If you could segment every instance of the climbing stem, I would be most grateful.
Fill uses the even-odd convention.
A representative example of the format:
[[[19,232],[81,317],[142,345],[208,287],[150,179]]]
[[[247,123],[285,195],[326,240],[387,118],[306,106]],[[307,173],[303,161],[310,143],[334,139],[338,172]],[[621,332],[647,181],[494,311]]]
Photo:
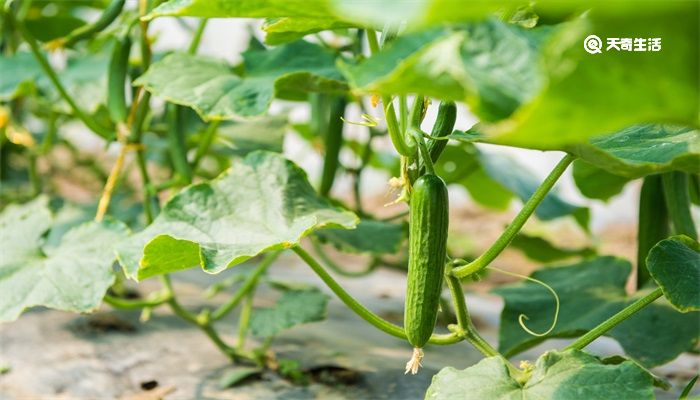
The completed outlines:
[[[663,295],[662,288],[657,288],[639,299],[588,332],[569,345],[566,349],[576,349],[581,350],[596,339],[601,336],[620,323],[656,300]]]
[[[299,246],[291,248],[302,260],[306,262],[309,266],[339,298],[340,300],[360,317],[382,331],[398,338],[406,339],[406,334],[403,328],[385,320],[366,308],[342,288],[313,257]],[[458,342],[462,339],[457,333],[443,335],[435,334],[431,336],[430,343],[441,345],[451,344]]]
[[[228,301],[211,313],[211,320],[214,321],[221,319],[236,307],[245,297],[249,293],[255,288],[260,278],[271,264],[279,257],[280,252],[270,252],[265,257],[256,267],[243,283],[241,287],[237,291]]]
[[[497,240],[486,251],[473,261],[465,265],[453,269],[452,274],[459,278],[464,278],[480,271],[487,267],[510,243],[545,197],[570,164],[574,161],[575,156],[568,154],[563,157],[524,205],[523,207]]]
[[[453,302],[459,328],[463,332],[465,339],[471,343],[474,347],[488,357],[496,356],[504,358],[501,354],[480,336],[473,325],[469,314],[461,284],[458,278],[449,273],[447,268],[445,276]]]

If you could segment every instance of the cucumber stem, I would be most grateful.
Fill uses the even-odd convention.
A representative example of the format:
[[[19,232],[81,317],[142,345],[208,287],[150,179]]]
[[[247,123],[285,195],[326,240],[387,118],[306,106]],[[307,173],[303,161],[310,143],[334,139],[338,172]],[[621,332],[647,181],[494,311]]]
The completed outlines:
[[[366,308],[340,286],[328,273],[321,264],[320,264],[307,252],[298,245],[291,248],[321,279],[338,297],[341,301],[359,316],[380,330],[393,336],[403,339],[408,339],[404,329],[390,322],[385,320]],[[430,339],[429,343],[440,345],[446,345],[455,343],[463,340],[459,335],[455,333],[450,334],[433,334]]]
[[[574,349],[581,350],[600,336],[616,326],[620,323],[656,300],[663,295],[662,288],[656,288],[656,289],[639,299],[588,332],[566,347],[566,350]]]
[[[510,243],[527,221],[570,164],[575,160],[575,156],[568,154],[563,157],[524,205],[520,211],[492,246],[488,249],[476,259],[468,264],[453,269],[452,274],[459,278],[464,278],[485,269]]]

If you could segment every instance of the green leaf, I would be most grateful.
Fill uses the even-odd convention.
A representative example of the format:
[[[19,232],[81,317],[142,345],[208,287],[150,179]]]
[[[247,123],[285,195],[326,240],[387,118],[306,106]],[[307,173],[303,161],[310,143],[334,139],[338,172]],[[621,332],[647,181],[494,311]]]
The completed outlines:
[[[573,164],[572,174],[575,183],[581,193],[588,198],[606,201],[620,193],[629,181],[629,179],[609,172],[585,161],[577,160]]]
[[[571,350],[563,352],[549,351],[538,359],[527,381],[523,383],[511,375],[503,359],[496,357],[490,357],[467,369],[459,370],[450,367],[444,368],[434,377],[425,397],[426,400],[449,400],[468,397],[477,399],[506,400],[520,399],[525,400],[545,399],[572,400],[606,399],[610,398],[635,400],[642,399],[653,399],[653,378],[642,368],[632,361],[625,361],[615,365],[605,365],[598,358],[578,350]]]
[[[7,101],[12,99],[27,90],[27,86],[41,74],[41,69],[30,52],[18,52],[10,56],[0,55],[0,70],[4,72],[0,76],[0,100]]]
[[[541,237],[533,236],[522,233],[518,233],[509,245],[520,250],[530,259],[546,263],[563,259],[574,257],[588,257],[595,254],[595,250],[589,247],[575,248],[563,248],[556,246],[547,240]]]
[[[115,279],[112,265],[115,258],[112,246],[126,236],[127,230],[123,224],[113,221],[99,223],[89,222],[70,229],[56,246],[46,246],[42,238],[51,229],[53,222],[46,197],[40,197],[25,205],[9,205],[0,216],[0,293],[0,321],[13,321],[26,309],[37,305],[56,309],[77,312],[88,312],[98,308],[102,298]]]
[[[273,308],[257,308],[251,316],[250,325],[251,333],[257,337],[273,337],[285,330],[297,325],[305,323],[319,321],[324,319],[326,314],[326,307],[329,297],[316,288],[311,289],[286,291]]]
[[[402,244],[407,239],[407,230],[404,225],[381,221],[362,219],[355,229],[328,229],[316,232],[316,234],[321,240],[332,244],[337,248],[342,251],[354,253],[368,253],[380,255],[385,254],[392,254],[398,252]]]
[[[700,11],[700,3],[691,1],[667,2],[650,1],[641,6],[636,2],[621,2],[634,8],[633,3],[637,3],[638,10],[630,9],[628,14],[613,15],[606,10],[609,2],[594,8],[583,18],[570,22],[549,41],[541,61],[547,66],[546,85],[536,98],[516,111],[511,117],[488,127],[486,131],[500,143],[542,149],[557,149],[568,144],[584,142],[588,139],[642,123],[671,123],[697,127],[700,123],[698,111],[700,102],[700,77],[697,72],[700,44],[700,28],[696,17]],[[592,32],[602,38],[662,38],[662,50],[658,52],[642,52],[610,51],[593,55],[586,53],[582,45],[583,41]],[[640,11],[654,7],[654,12]]]
[[[330,0],[267,0],[245,1],[223,0],[172,0],[158,6],[146,16],[147,20],[162,16],[191,16],[211,18],[229,18],[233,17],[244,18],[290,17],[303,17],[328,18],[333,16],[330,6]]]
[[[597,257],[571,265],[545,268],[534,272],[531,276],[548,284],[557,292],[560,302],[559,320],[554,330],[546,337],[532,337],[519,326],[518,319],[522,313],[530,317],[526,323],[531,330],[538,332],[547,330],[551,323],[555,310],[555,300],[548,291],[539,285],[528,281],[495,289],[496,293],[504,298],[505,306],[501,316],[501,325],[498,348],[507,356],[513,355],[552,337],[575,337],[586,332],[624,308],[646,293],[641,291],[632,296],[626,296],[625,286],[632,267],[627,261],[612,257]],[[657,300],[617,326],[606,334],[619,342],[628,356],[647,366],[660,365],[673,359],[683,352],[691,349],[698,340],[700,321],[700,313],[681,314],[663,300]]]
[[[300,39],[309,34],[327,30],[341,29],[353,27],[356,25],[332,19],[326,18],[308,18],[298,17],[294,18],[267,18],[262,26],[262,30],[266,33],[264,40],[267,45],[277,45],[292,42]]]
[[[263,252],[292,247],[303,237],[320,228],[354,228],[358,218],[349,211],[338,209],[316,194],[307,179],[305,172],[279,154],[258,151],[250,154],[243,161],[236,161],[229,172],[210,182],[193,185],[181,191],[168,202],[151,225],[118,247],[118,257],[128,276],[135,279],[143,279],[156,275],[194,267],[200,265],[207,273],[217,273],[231,266],[239,264]]]
[[[303,41],[299,41],[271,49],[253,49],[243,53],[245,73],[241,76],[236,75],[228,64],[222,61],[181,53],[173,53],[152,64],[145,74],[138,78],[133,84],[143,86],[149,91],[174,103],[191,107],[205,120],[233,119],[254,117],[265,113],[274,97],[297,100],[303,98],[309,92],[345,92],[346,86],[335,66],[335,54],[317,45]]]
[[[637,178],[645,175],[675,170],[696,174],[700,173],[700,132],[696,129],[666,125],[655,125],[647,124],[628,127],[612,134],[598,138],[591,139],[590,143],[568,147],[569,151],[586,161],[613,174],[629,178]]]
[[[497,120],[511,115],[520,105],[534,97],[543,87],[543,72],[539,61],[541,44],[551,33],[551,27],[526,29],[492,19],[482,22],[461,25],[457,30],[439,28],[401,36],[376,55],[355,66],[345,66],[343,69],[352,87],[363,92],[380,93],[389,95],[419,93],[437,98],[467,102],[475,113],[486,120]]]
[[[700,311],[700,243],[686,236],[678,235],[661,241],[651,249],[647,258],[647,267],[652,277],[659,285],[663,291],[664,295],[675,308],[681,312]]]
[[[228,155],[234,155],[242,157],[256,150],[263,150],[272,152],[281,153],[283,149],[283,144],[285,132],[287,125],[287,119],[283,116],[274,116],[222,126],[219,127],[217,133],[218,135],[217,140],[220,144],[221,153]]]

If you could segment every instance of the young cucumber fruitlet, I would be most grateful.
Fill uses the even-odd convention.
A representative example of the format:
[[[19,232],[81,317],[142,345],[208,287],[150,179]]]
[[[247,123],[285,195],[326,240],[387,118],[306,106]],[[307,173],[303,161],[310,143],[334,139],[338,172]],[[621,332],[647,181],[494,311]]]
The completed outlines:
[[[417,179],[413,187],[410,203],[409,264],[404,319],[405,330],[409,343],[414,346],[413,356],[406,366],[406,373],[416,374],[423,356],[422,347],[428,342],[436,323],[446,258],[446,247],[449,218],[447,189],[443,180],[436,175],[426,174]]]

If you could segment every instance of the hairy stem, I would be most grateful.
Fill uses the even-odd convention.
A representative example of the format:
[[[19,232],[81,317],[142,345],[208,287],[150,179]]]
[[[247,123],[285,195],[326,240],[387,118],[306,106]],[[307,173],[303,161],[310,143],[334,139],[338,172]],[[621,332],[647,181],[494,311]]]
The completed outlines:
[[[385,320],[366,308],[340,286],[313,257],[299,246],[291,248],[300,258],[308,264],[311,268],[338,297],[347,306],[359,316],[372,325],[386,333],[402,339],[407,339],[404,329],[390,322]],[[443,345],[455,343],[462,339],[457,333],[443,335],[433,334],[429,342],[435,344]]]
[[[509,244],[521,229],[548,193],[570,164],[574,161],[575,157],[571,155],[567,154],[554,168],[524,205],[520,211],[492,246],[488,249],[475,260],[465,265],[453,269],[452,274],[459,278],[463,278],[478,272],[487,267]]]
[[[656,289],[628,306],[585,334],[569,345],[566,349],[576,349],[581,350],[596,339],[601,336],[620,323],[656,300],[663,295],[662,288],[656,288]]]

